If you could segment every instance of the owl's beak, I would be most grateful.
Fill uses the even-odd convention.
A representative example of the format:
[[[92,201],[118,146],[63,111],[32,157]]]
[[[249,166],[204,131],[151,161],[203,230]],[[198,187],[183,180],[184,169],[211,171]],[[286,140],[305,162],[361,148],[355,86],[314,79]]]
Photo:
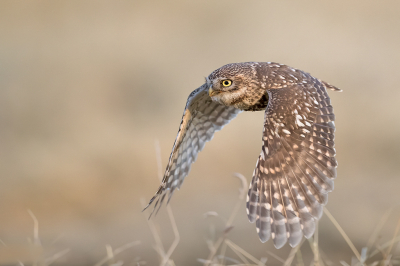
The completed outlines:
[[[219,93],[219,92],[212,89],[212,87],[210,87],[208,92],[210,97],[211,97]]]

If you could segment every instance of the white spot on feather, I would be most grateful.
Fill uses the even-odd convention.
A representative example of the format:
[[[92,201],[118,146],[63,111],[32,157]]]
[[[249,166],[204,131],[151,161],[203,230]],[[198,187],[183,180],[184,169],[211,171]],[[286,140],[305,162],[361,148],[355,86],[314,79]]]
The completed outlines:
[[[302,127],[306,126],[299,120],[303,119],[300,115],[296,115],[296,121],[295,122],[298,126]]]
[[[262,204],[264,205],[262,206],[268,210],[272,209],[271,208],[271,205],[269,203],[265,203],[266,204]],[[267,196],[267,195],[266,194],[266,196]]]
[[[273,174],[275,174],[275,170],[271,168],[269,168],[270,172]]]

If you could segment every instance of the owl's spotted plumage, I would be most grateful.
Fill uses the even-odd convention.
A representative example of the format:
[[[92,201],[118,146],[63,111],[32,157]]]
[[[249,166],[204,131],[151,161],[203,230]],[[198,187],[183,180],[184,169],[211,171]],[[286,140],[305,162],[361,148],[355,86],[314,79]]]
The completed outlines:
[[[328,202],[327,193],[333,190],[333,180],[336,176],[336,163],[334,144],[335,118],[326,89],[341,91],[335,87],[317,79],[304,72],[281,64],[257,62],[227,64],[213,72],[206,78],[206,83],[191,93],[188,98],[176,140],[160,187],[146,208],[156,199],[154,209],[159,208],[167,194],[169,201],[175,189],[179,188],[189,172],[191,165],[196,159],[198,152],[202,150],[206,142],[212,139],[214,132],[219,130],[241,111],[256,111],[265,110],[262,151],[258,158],[248,193],[247,204],[247,211],[250,222],[255,222],[260,241],[265,242],[271,237],[276,248],[280,248],[288,241],[292,247],[299,244],[303,235],[308,238],[314,233],[315,223],[322,215],[323,206]]]

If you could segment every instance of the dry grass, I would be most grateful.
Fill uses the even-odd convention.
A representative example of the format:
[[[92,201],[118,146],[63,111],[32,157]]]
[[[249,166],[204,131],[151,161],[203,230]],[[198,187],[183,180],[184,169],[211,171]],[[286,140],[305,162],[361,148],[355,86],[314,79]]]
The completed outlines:
[[[17,258],[15,264],[4,264],[0,261],[0,265],[12,265],[25,266],[29,265],[36,266],[48,266],[53,265],[57,263],[59,259],[64,257],[70,252],[69,248],[62,250],[50,255],[46,255],[46,248],[42,244],[39,235],[39,221],[31,210],[27,210],[29,214],[33,220],[33,238],[28,238],[29,245],[26,254],[23,254],[23,258],[19,259]],[[121,260],[118,260],[117,255],[123,252],[140,244],[140,241],[134,241],[123,245],[115,249],[112,248],[111,245],[106,245],[106,256],[98,262],[93,265],[96,266],[100,266],[104,265],[113,266],[121,266],[125,263]],[[141,262],[139,257],[137,257],[136,262],[137,265],[142,265],[146,264],[143,260]],[[7,244],[0,240],[0,241],[4,247],[7,247]],[[53,241],[52,245],[53,244],[57,241]]]

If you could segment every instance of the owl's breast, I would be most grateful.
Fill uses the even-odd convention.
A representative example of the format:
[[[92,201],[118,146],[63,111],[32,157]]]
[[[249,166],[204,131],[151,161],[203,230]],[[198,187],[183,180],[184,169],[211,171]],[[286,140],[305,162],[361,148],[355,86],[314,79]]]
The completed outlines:
[[[257,101],[250,105],[242,106],[244,107],[243,110],[246,111],[265,111],[266,108],[268,104],[269,98],[268,94],[266,91]]]

